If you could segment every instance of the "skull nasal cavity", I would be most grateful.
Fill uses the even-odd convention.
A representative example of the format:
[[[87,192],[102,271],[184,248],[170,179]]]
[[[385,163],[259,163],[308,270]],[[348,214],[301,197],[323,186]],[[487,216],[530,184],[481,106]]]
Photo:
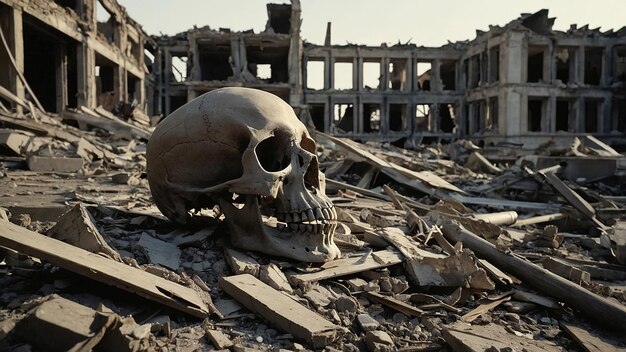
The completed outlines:
[[[262,141],[256,146],[255,151],[259,162],[265,171],[274,172],[285,169],[290,163],[290,159],[288,153],[288,147],[284,141],[284,139],[273,136]]]

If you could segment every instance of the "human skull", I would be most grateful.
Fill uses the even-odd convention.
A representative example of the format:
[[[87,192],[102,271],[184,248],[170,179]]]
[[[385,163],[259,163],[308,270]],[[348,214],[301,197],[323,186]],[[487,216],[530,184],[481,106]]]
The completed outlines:
[[[325,192],[324,174],[319,171],[315,142],[289,105],[275,95],[256,89],[234,87],[214,90],[187,103],[165,118],[154,130],[147,147],[147,175],[153,199],[160,211],[172,221],[183,224],[188,221],[190,209],[198,210],[218,204],[228,224],[233,246],[308,262],[323,262],[339,257],[340,253],[333,240],[336,223],[336,210]]]

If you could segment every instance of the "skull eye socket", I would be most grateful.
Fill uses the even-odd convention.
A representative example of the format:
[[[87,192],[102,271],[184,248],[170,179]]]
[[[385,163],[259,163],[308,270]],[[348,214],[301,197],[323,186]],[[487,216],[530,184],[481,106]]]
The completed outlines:
[[[288,145],[284,142],[289,140],[285,138],[278,138],[277,136],[273,136],[262,141],[256,146],[255,151],[258,160],[263,169],[268,172],[275,172],[283,170],[289,166],[290,160],[288,153]]]

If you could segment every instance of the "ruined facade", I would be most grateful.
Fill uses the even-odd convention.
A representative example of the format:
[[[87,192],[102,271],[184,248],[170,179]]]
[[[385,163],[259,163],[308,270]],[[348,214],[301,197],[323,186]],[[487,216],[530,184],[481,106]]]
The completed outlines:
[[[574,25],[567,31],[554,31],[547,10],[526,14],[502,27],[493,25],[487,32],[478,31],[475,39],[434,48],[400,43],[392,46],[330,45],[330,24],[324,45],[305,43],[300,36],[301,19],[300,0],[293,0],[288,4],[267,4],[267,27],[260,33],[208,27],[197,28],[172,36],[149,37],[114,0],[0,0],[0,21],[9,52],[0,49],[0,62],[9,69],[0,73],[0,84],[11,97],[3,104],[19,110],[12,97],[40,103],[44,110],[61,114],[69,109],[95,108],[99,106],[110,112],[121,103],[131,104],[144,114],[165,116],[200,94],[225,86],[242,86],[258,88],[275,94],[291,104],[303,121],[321,131],[356,139],[419,142],[471,138],[491,144],[507,141],[533,148],[546,141],[567,142],[574,135],[590,133],[610,142],[620,142],[626,129],[626,29],[604,32]]]
[[[479,139],[486,143],[515,142],[531,148],[549,140],[570,140],[572,135],[590,133],[616,142],[626,130],[626,103],[623,86],[626,79],[626,30],[601,32],[597,29],[573,27],[565,32],[551,30],[554,18],[549,18],[547,10],[526,14],[502,27],[493,26],[486,32],[478,31],[476,39],[434,47],[399,44],[391,46],[331,45],[329,33],[325,45],[303,43],[300,37],[300,3],[294,0],[289,4],[268,4],[268,23],[263,33],[236,32],[226,29],[195,28],[185,33],[157,38],[159,50],[158,112],[167,114],[199,94],[222,86],[245,86],[259,88],[277,94],[292,105],[303,119],[318,130],[362,140],[398,140],[404,138],[410,142],[434,141],[459,137]],[[338,85],[338,74],[350,78],[351,84]],[[187,69],[179,70],[173,62],[181,57]],[[324,82],[315,87],[312,81]]]
[[[145,48],[152,47],[150,38],[135,21],[128,17],[123,7],[113,0],[0,0],[0,23],[4,36],[4,45],[11,55],[4,49],[0,50],[0,65],[5,68],[0,73],[0,85],[9,91],[4,94],[10,94],[25,102],[38,100],[46,111],[61,114],[68,109],[93,108],[100,106],[110,112],[120,102],[130,103],[144,113],[147,107],[146,90],[148,83],[149,71],[144,61]],[[2,102],[12,108],[20,109],[19,105],[15,106],[14,100]],[[29,87],[25,87],[24,81],[19,76],[22,72]]]

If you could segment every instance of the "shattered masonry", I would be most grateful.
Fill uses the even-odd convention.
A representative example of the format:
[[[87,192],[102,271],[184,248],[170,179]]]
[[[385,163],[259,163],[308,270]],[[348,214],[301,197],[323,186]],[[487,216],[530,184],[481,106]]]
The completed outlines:
[[[410,145],[424,141],[468,137],[494,144],[504,141],[524,144],[526,148],[533,148],[551,139],[558,144],[567,144],[572,134],[593,134],[616,144],[626,130],[626,29],[605,31],[572,25],[567,32],[551,30],[555,18],[549,18],[547,10],[526,14],[502,27],[492,25],[487,32],[478,30],[475,39],[432,48],[401,43],[391,46],[331,45],[330,22],[324,46],[306,43],[300,35],[301,13],[299,0],[292,0],[290,4],[267,4],[268,20],[264,32],[243,31],[236,32],[226,28],[212,29],[207,26],[170,36],[149,37],[114,0],[65,0],[49,1],[1,0],[0,20],[18,68],[23,72],[46,111],[59,113],[82,106],[92,109],[100,105],[111,112],[120,102],[133,105],[147,124],[151,115],[166,115],[202,93],[225,86],[243,86],[262,89],[281,97],[295,108],[301,119],[323,132],[365,140],[396,140],[407,138]],[[23,101],[29,94],[13,68],[0,74],[0,84]],[[351,77],[352,84],[343,87],[336,79],[340,72]],[[2,52],[0,60],[5,67],[11,67],[9,58]],[[316,79],[323,82],[318,88],[313,83]]]

